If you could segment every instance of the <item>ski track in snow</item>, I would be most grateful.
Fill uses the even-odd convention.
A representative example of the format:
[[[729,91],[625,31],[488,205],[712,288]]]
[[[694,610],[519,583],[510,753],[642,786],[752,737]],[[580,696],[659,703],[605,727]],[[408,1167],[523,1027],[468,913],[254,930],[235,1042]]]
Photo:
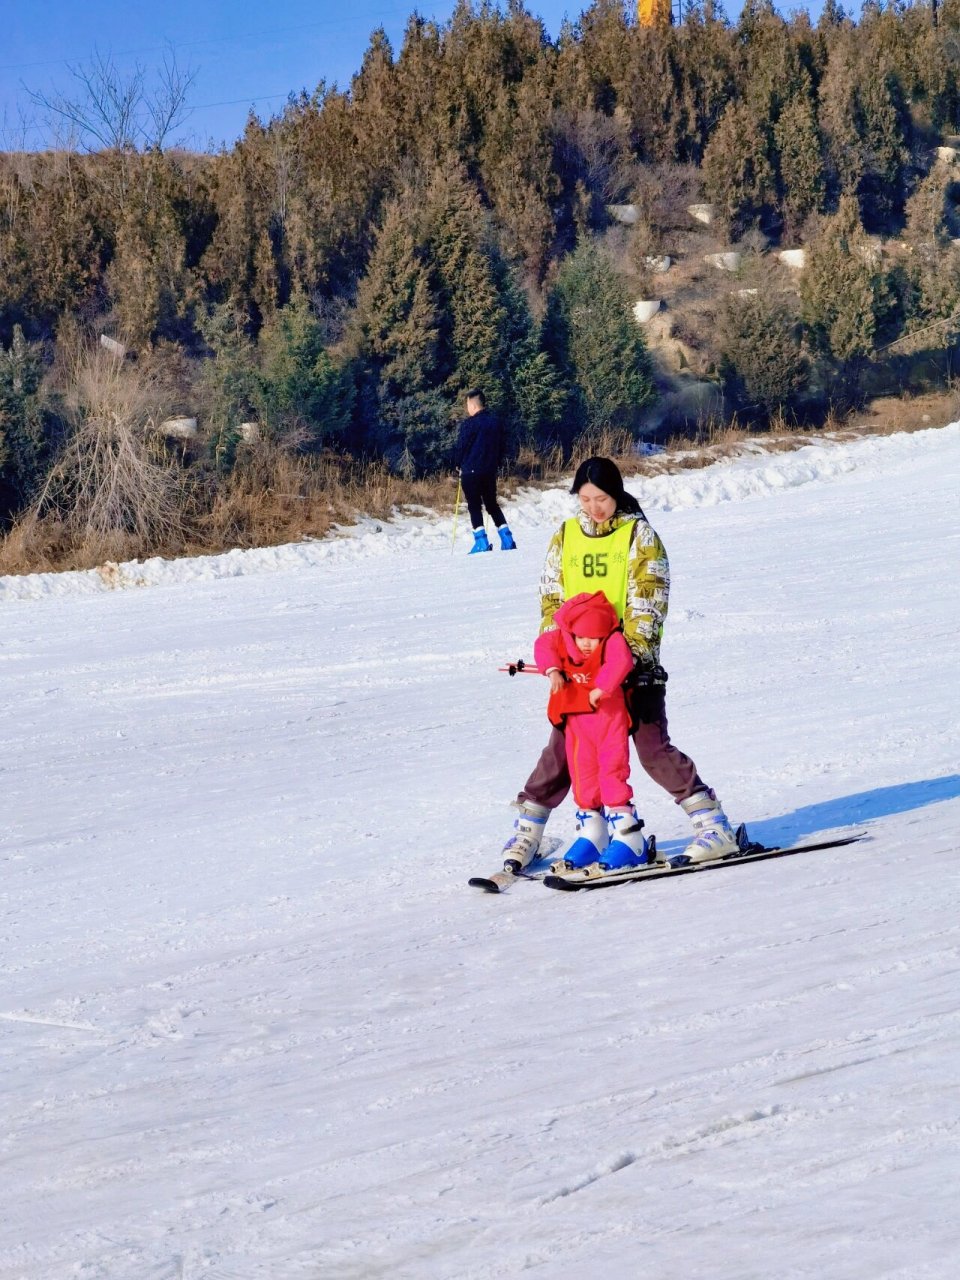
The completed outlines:
[[[957,711],[960,425],[937,430],[747,459],[631,485],[666,542],[675,579],[664,647],[673,735],[755,837],[772,842],[852,827],[869,832],[863,844],[723,872],[572,896],[522,882],[496,898],[466,888],[467,876],[496,870],[515,795],[546,736],[542,682],[497,674],[502,661],[530,653],[537,622],[536,583],[547,538],[572,505],[563,490],[525,495],[507,510],[521,550],[466,560],[464,538],[451,556],[452,521],[414,514],[304,546],[120,567],[113,573],[0,578],[4,833],[0,846],[1,1280],[462,1280],[631,1278],[737,1280],[946,1280],[960,1272],[954,1186],[960,1169],[959,729]],[[637,800],[663,846],[685,839],[683,815],[635,769]],[[569,801],[550,824],[554,839],[573,827]]]

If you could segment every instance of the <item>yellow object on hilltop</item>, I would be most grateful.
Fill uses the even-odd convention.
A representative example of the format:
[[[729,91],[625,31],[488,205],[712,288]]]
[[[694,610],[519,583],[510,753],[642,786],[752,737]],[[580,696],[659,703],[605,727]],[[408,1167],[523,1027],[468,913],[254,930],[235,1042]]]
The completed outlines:
[[[670,25],[672,21],[672,0],[638,0],[637,12],[639,24],[645,27],[650,27],[662,25]]]

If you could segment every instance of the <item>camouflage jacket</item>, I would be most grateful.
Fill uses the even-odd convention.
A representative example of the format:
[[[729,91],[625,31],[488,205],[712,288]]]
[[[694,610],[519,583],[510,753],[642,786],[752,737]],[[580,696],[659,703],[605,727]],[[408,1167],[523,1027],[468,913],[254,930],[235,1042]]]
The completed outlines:
[[[577,517],[586,536],[601,538],[628,522],[635,522],[636,530],[632,539],[627,571],[627,592],[623,620],[624,636],[639,666],[646,670],[658,664],[661,634],[668,609],[669,585],[669,566],[666,552],[659,537],[643,516],[619,511],[609,520],[597,525],[582,511]],[[553,616],[566,598],[564,589],[562,560],[564,529],[562,524],[554,534],[549,545],[540,581],[541,633],[554,627]]]

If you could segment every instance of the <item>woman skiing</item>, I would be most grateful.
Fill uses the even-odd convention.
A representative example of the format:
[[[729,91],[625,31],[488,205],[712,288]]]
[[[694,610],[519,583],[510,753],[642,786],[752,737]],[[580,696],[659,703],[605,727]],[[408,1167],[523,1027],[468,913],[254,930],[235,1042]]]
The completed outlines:
[[[533,648],[538,669],[551,680],[547,715],[553,725],[564,730],[566,760],[577,808],[579,839],[566,854],[571,866],[577,865],[581,853],[594,859],[598,847],[603,848],[601,867],[612,870],[643,864],[647,850],[640,821],[632,804],[633,795],[629,780],[629,717],[622,685],[634,667],[633,655],[623,636],[616,612],[602,592],[578,594],[565,602],[554,614],[555,628],[540,634]],[[618,834],[608,845],[606,837],[608,821]]]
[[[683,852],[689,861],[702,861],[724,856],[737,848],[736,837],[714,791],[700,778],[694,762],[670,742],[665,707],[665,673],[659,663],[659,648],[669,597],[669,562],[661,540],[646,519],[636,499],[624,490],[622,474],[611,459],[592,456],[579,466],[570,491],[579,498],[579,514],[565,521],[552,536],[540,581],[541,633],[555,627],[555,616],[566,598],[600,589],[615,609],[636,664],[626,683],[634,744],[642,767],[653,780],[671,794],[692,820],[696,836]],[[504,850],[505,861],[523,867],[536,857],[548,817],[571,789],[564,732],[555,726],[535,767],[516,800],[519,816]],[[599,861],[610,835],[594,823],[589,831],[578,828],[578,838],[565,857],[580,866]]]

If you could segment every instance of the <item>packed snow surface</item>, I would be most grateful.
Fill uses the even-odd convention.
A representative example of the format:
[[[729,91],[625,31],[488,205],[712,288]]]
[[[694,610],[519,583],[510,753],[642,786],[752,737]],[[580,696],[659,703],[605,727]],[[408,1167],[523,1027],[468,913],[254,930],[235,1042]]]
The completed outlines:
[[[423,511],[359,525],[323,542],[199,559],[0,580],[4,752],[0,898],[0,1277],[4,1280],[393,1280],[793,1278],[946,1280],[960,1274],[960,839],[960,502],[960,424],[940,429],[747,458],[630,485],[667,544],[674,583],[664,648],[672,734],[738,821],[767,844],[862,829],[870,839],[843,849],[576,896],[524,882],[498,897],[467,888],[468,876],[496,870],[516,795],[546,738],[545,681],[499,674],[503,661],[530,654],[538,620],[537,581],[549,534],[575,503],[565,489],[521,493],[507,508],[520,550],[467,558],[467,531]],[[635,767],[636,796],[649,828],[671,850],[688,836],[684,814]],[[571,835],[574,810],[567,800],[547,828],[554,842]]]

